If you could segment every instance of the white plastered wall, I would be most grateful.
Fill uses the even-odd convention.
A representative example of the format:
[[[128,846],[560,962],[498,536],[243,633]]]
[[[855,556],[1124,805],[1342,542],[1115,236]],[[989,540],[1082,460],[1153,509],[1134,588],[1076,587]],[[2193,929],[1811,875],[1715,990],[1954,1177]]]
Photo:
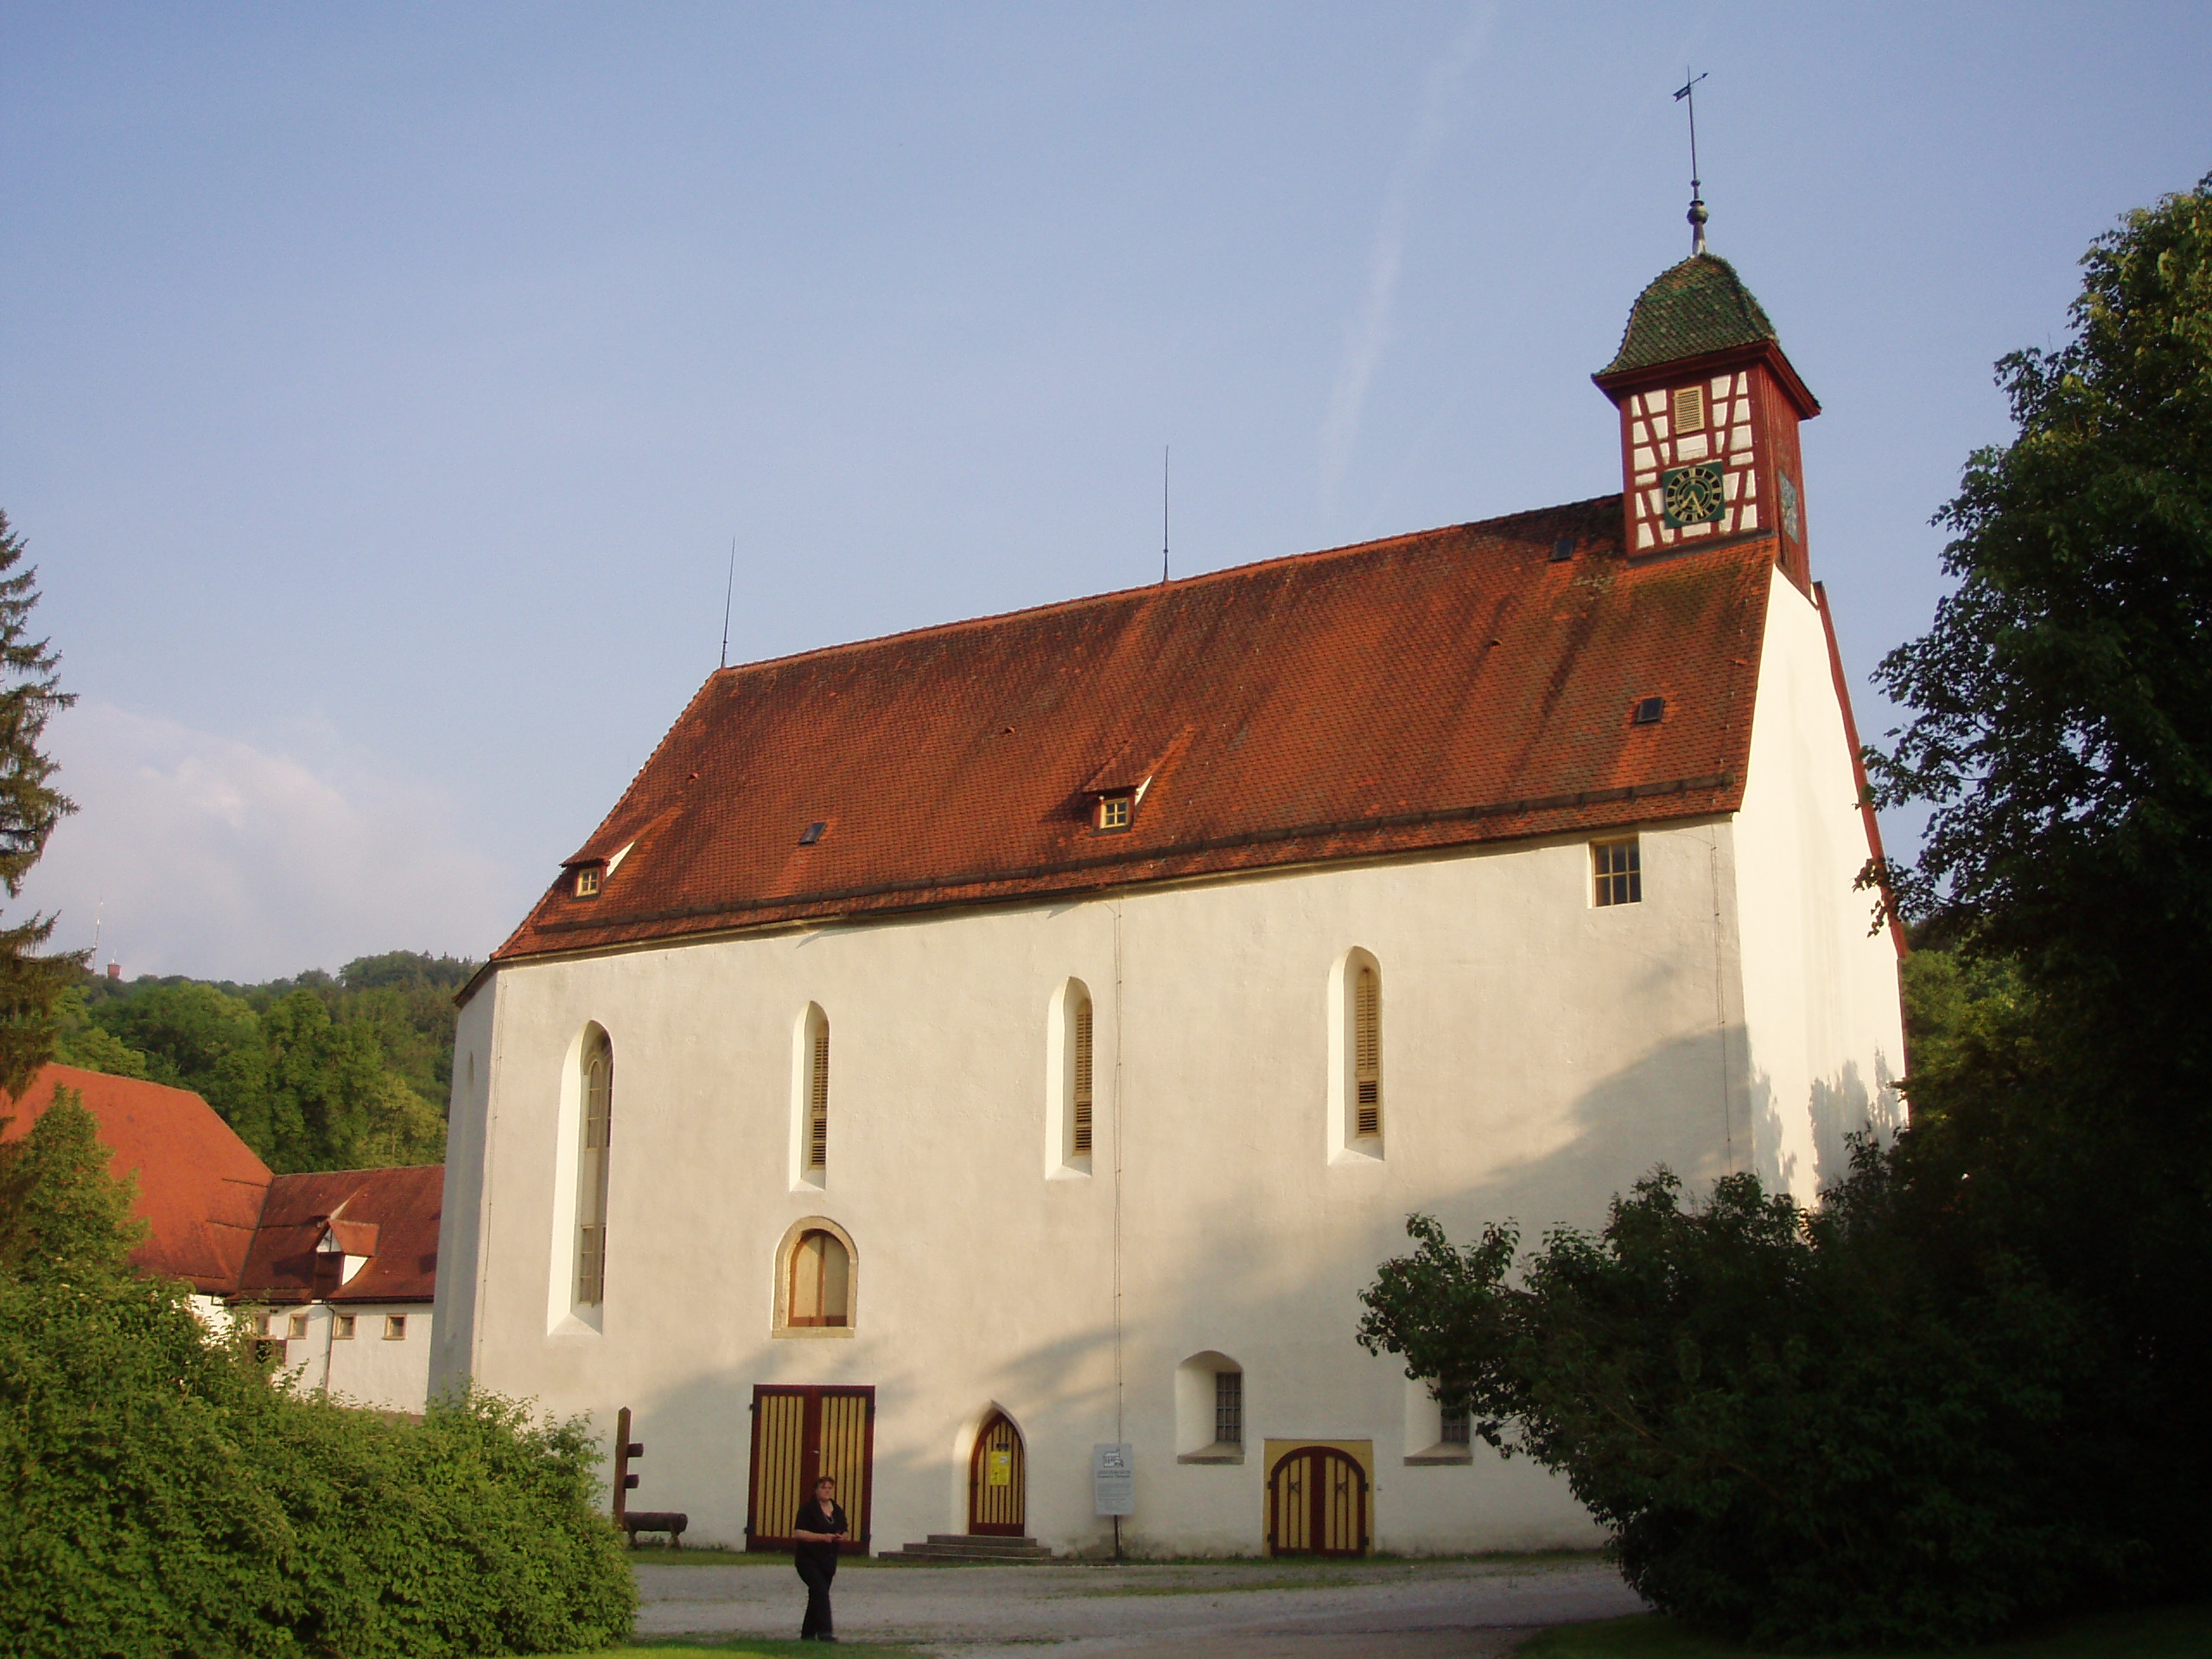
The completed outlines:
[[[285,1342],[283,1368],[296,1376],[303,1389],[326,1392],[359,1405],[419,1414],[425,1409],[435,1329],[433,1304],[424,1303],[317,1303],[279,1306],[253,1312],[252,1318],[273,1317],[276,1335]],[[305,1316],[305,1329],[299,1337],[285,1336],[294,1318]],[[395,1317],[404,1321],[401,1335],[387,1337],[387,1320]],[[346,1317],[353,1320],[352,1338],[340,1335]]]
[[[448,1316],[436,1323],[429,1352],[429,1389],[434,1394],[470,1377],[474,1364],[473,1343],[479,1326],[476,1312],[485,1262],[481,1251],[484,1216],[495,1191],[486,1154],[498,1117],[491,1104],[495,1067],[493,1044],[499,988],[495,981],[486,984],[459,1010],[449,1098],[447,1146],[435,1283],[435,1306]]]
[[[1874,895],[1853,890],[1871,851],[1858,799],[1858,780],[1821,617],[1815,603],[1777,571],[1772,576],[1745,793],[1734,828],[1755,1169],[1765,1181],[1808,1200],[1847,1172],[1847,1133],[1867,1128],[1892,1134],[1904,1122],[1895,1081],[1904,1067],[1897,954],[1888,929],[1871,931]]]
[[[751,1390],[759,1382],[867,1383],[876,1387],[874,1548],[965,1528],[958,1449],[994,1402],[1027,1434],[1029,1529],[1054,1548],[1104,1548],[1108,1527],[1090,1514],[1090,1446],[1126,1438],[1136,1446],[1137,1510],[1122,1535],[1137,1548],[1250,1553],[1262,1549],[1264,1439],[1370,1440],[1379,1457],[1374,1529],[1379,1548],[1416,1551],[1589,1544],[1596,1530],[1558,1481],[1478,1447],[1465,1466],[1405,1466],[1408,1391],[1400,1363],[1357,1348],[1358,1297],[1418,1209],[1464,1240],[1489,1218],[1598,1225],[1608,1198],[1662,1160],[1694,1181],[1721,1173],[1745,1130],[1729,826],[1708,822],[1645,831],[1642,905],[1593,908],[1586,844],[1579,839],[1105,897],[502,967],[463,1008],[457,1043],[434,1387],[466,1375],[560,1413],[589,1412],[609,1437],[617,1408],[634,1408],[640,1506],[687,1510],[699,1540],[739,1541],[744,1523]],[[607,1029],[616,1056],[605,1328],[547,1327],[560,1214],[563,1074],[587,1020]],[[1372,953],[1384,980],[1385,1156],[1332,1162],[1327,1128],[1338,969],[1354,947]],[[775,1245],[801,1214],[830,1216],[854,1237],[866,1291],[851,1338],[830,1343],[772,1336]],[[1090,1179],[1046,1179],[1048,1011],[1071,977],[1095,1002],[1096,1146]],[[1245,1372],[1245,1463],[1177,1464],[1176,1368],[1202,1351],[1232,1355]],[[830,1169],[820,1190],[789,1180],[793,1021],[816,1002],[834,1030]],[[469,1090],[465,1055],[491,1053],[484,1089]],[[1120,1406],[1115,1294],[1119,1186]]]

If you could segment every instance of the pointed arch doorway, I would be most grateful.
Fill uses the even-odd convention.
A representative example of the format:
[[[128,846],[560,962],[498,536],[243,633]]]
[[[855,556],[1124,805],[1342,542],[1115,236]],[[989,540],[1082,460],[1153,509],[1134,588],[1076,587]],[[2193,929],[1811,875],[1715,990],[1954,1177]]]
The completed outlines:
[[[1023,1536],[1026,1529],[1026,1448],[1020,1430],[1002,1411],[994,1408],[983,1423],[970,1455],[968,1531],[972,1535]]]

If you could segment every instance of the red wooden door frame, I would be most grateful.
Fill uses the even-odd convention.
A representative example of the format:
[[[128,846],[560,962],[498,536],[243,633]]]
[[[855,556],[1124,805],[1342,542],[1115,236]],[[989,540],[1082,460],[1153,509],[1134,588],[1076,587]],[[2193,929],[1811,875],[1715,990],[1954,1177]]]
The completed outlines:
[[[1267,1489],[1269,1522],[1268,1547],[1271,1554],[1308,1554],[1331,1556],[1363,1556],[1371,1538],[1370,1489],[1367,1476],[1356,1458],[1338,1448],[1315,1443],[1294,1447],[1277,1458],[1268,1471]],[[1278,1541],[1282,1525],[1279,1511],[1278,1482],[1286,1465],[1305,1456],[1314,1459],[1309,1488],[1299,1496],[1306,1510],[1306,1549],[1287,1549]],[[1343,1464],[1355,1484],[1357,1535],[1355,1548],[1327,1548],[1329,1475],[1332,1464]]]
[[[764,1425],[763,1401],[772,1396],[799,1396],[802,1401],[799,1455],[799,1486],[801,1499],[810,1493],[821,1468],[823,1402],[827,1396],[857,1397],[864,1402],[864,1422],[861,1454],[862,1480],[857,1505],[844,1503],[852,1530],[842,1548],[846,1553],[867,1554],[870,1547],[875,1390],[874,1385],[754,1385],[751,1407],[750,1452],[747,1478],[747,1550],[764,1553],[791,1550],[797,1542],[787,1532],[788,1518],[767,1516],[766,1530],[760,1513]],[[849,1496],[840,1491],[841,1503]]]
[[[970,1455],[968,1513],[968,1532],[969,1535],[1018,1536],[1026,1535],[1026,1440],[1019,1427],[1004,1411],[995,1408],[979,1431]],[[984,1459],[997,1426],[1003,1423],[1011,1439],[1011,1475],[1020,1520],[1011,1522],[979,1521],[978,1513],[984,1506]]]

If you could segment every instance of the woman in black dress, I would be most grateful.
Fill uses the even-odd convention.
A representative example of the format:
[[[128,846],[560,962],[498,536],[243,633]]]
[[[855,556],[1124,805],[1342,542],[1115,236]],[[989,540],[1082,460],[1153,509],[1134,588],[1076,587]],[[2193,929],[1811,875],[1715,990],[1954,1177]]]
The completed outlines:
[[[797,1570],[810,1592],[799,1639],[834,1640],[830,1588],[836,1570],[841,1538],[849,1531],[846,1515],[836,1501],[836,1481],[825,1475],[816,1483],[813,1497],[802,1502],[793,1528]]]

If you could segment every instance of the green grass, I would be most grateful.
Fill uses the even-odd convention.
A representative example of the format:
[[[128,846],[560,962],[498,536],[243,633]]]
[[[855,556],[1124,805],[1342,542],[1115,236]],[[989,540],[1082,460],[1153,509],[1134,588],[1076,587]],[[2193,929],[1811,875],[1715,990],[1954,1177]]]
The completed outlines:
[[[1981,1659],[2202,1659],[2212,1651],[2212,1604],[2135,1611],[2069,1621],[2052,1630],[1967,1651]],[[1685,1632],[1664,1618],[1648,1615],[1552,1629],[1538,1634],[1516,1650],[1517,1659],[1779,1659],[1768,1651],[1739,1648]],[[1885,1649],[1851,1656],[1849,1659],[1958,1659],[1958,1650]]]

